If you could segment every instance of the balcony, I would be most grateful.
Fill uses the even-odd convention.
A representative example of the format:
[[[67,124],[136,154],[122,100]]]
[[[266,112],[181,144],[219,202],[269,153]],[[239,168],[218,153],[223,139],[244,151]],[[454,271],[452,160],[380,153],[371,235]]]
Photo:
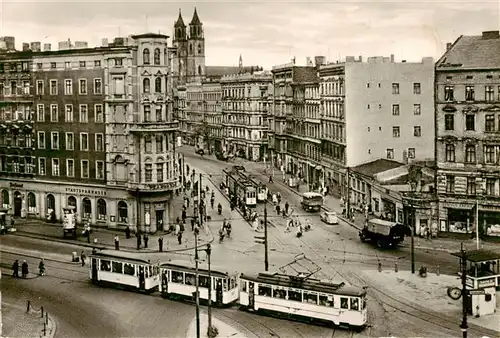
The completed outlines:
[[[130,132],[173,132],[179,130],[179,121],[174,121],[172,122],[137,122],[130,126]]]
[[[139,190],[141,192],[170,192],[180,188],[181,185],[178,179],[172,179],[172,180],[165,182],[158,183],[154,182],[148,183],[139,183],[141,184],[134,183],[127,183],[127,190],[131,191],[135,191]]]

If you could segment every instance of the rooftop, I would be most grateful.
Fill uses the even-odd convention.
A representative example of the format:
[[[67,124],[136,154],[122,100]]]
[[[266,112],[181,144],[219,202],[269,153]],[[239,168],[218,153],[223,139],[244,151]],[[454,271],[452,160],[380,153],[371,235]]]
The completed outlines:
[[[206,66],[206,76],[209,77],[219,77],[236,74],[243,73],[252,73],[253,71],[257,71],[262,68],[258,66],[248,66],[244,67],[234,66]]]
[[[404,164],[396,161],[385,159],[379,159],[363,164],[357,166],[350,169],[353,171],[373,178],[373,176],[379,173],[402,166]]]
[[[499,31],[491,31],[489,32],[483,32],[482,35],[474,36],[460,36],[450,47],[436,64],[436,68],[444,69],[449,68],[500,68],[500,40]]]
[[[144,34],[134,35],[130,36],[134,39],[155,38],[161,38],[166,39],[170,37],[167,35],[156,33],[142,33]]]
[[[474,250],[470,251],[466,251],[466,260],[475,263],[496,260],[500,259],[500,254],[491,251],[481,250]],[[460,257],[462,256],[461,252],[456,252],[451,254],[456,257]]]

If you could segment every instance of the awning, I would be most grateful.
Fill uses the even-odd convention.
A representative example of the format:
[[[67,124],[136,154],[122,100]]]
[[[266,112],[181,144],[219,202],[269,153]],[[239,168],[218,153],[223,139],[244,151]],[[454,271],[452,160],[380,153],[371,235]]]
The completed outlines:
[[[450,209],[456,209],[467,210],[471,210],[474,206],[475,205],[464,203],[444,203],[444,207]]]

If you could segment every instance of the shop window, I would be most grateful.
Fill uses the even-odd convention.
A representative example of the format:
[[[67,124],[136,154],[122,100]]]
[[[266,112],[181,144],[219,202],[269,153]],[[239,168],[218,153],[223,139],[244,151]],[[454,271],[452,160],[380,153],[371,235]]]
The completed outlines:
[[[9,208],[9,194],[7,190],[3,190],[2,193],[2,207],[5,209]]]
[[[271,297],[271,287],[263,285],[259,285],[258,289],[258,293],[260,296]]]
[[[276,289],[274,289],[273,292],[273,297],[275,298],[286,299],[286,294],[287,294],[286,290]]]
[[[348,309],[349,307],[349,298],[345,297],[341,297],[340,300],[341,305],[340,303],[341,310],[342,309]]]
[[[77,202],[75,197],[73,196],[69,196],[68,199],[68,206],[71,206],[75,208],[75,213],[77,209]]]
[[[121,223],[127,223],[128,212],[128,208],[126,202],[122,201],[121,200],[118,204],[118,222]]]
[[[355,311],[359,310],[359,298],[357,298],[351,297],[350,300],[350,308],[351,310],[355,310]]]
[[[105,271],[111,271],[111,262],[108,260],[101,260],[100,263],[100,270]]]
[[[83,206],[83,217],[86,218],[90,218],[91,216],[91,202],[89,198],[84,198],[82,202]]]
[[[184,284],[184,276],[183,272],[173,271],[171,271],[171,274],[172,282],[182,284]]]
[[[123,272],[124,274],[134,276],[135,274],[135,266],[134,264],[124,263],[124,267]]]
[[[289,290],[288,293],[289,300],[295,301],[302,302],[302,292],[298,291]]]
[[[97,204],[97,212],[98,220],[105,220],[106,218],[106,204],[105,200],[101,199],[98,199]]]
[[[112,264],[112,272],[117,273],[123,273],[123,267],[121,262],[117,262],[113,261]]]
[[[30,192],[28,195],[28,212],[31,213],[36,213],[36,198],[34,193]]]

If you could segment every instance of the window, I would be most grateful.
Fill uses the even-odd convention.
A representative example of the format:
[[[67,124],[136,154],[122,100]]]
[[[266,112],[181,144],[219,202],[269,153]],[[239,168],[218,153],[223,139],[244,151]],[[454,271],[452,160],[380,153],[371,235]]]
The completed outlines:
[[[446,86],[445,85],[444,90],[445,101],[454,101],[454,87],[452,86]]]
[[[85,68],[86,66],[86,62],[84,61],[80,61],[79,64],[80,69],[81,68]]]
[[[43,63],[37,63],[37,68],[38,70],[42,70],[43,66]]]
[[[71,132],[67,132],[65,136],[66,138],[65,140],[66,150],[74,150],[74,134]]]
[[[399,94],[399,83],[392,83],[392,94],[396,95]]]
[[[455,162],[455,145],[453,144],[446,144],[445,148],[446,162]]]
[[[491,145],[488,145],[484,146],[484,162],[487,164],[491,164],[495,163],[495,147]]]
[[[157,122],[161,122],[163,120],[162,117],[162,107],[160,106],[156,108],[156,120]]]
[[[467,186],[466,191],[467,195],[475,195],[476,193],[476,181],[475,177],[467,177]]]
[[[81,178],[89,178],[89,161],[87,160],[81,160]]]
[[[103,123],[104,121],[103,106],[100,104],[98,104],[94,106],[95,122],[98,123]]]
[[[37,80],[36,93],[36,95],[44,95],[44,81],[42,80]]]
[[[96,179],[104,179],[104,161],[96,161]]]
[[[421,105],[419,104],[414,104],[413,107],[413,114],[416,115],[421,115]]]
[[[67,177],[74,177],[75,175],[74,160],[72,159],[67,159],[66,162],[66,173]]]
[[[318,303],[318,294],[314,292],[308,292],[304,291],[303,296],[303,302],[317,305]]]
[[[145,105],[144,108],[144,122],[151,122],[151,107],[149,105]]]
[[[28,212],[31,213],[36,213],[36,198],[34,193],[30,192],[29,194],[28,192]]]
[[[494,91],[493,86],[489,85],[488,85],[486,86],[485,87],[485,100],[486,102],[490,102],[494,101]]]
[[[465,100],[468,101],[473,101],[475,98],[474,86],[468,85],[469,86],[465,86]]]
[[[465,156],[465,162],[468,163],[476,163],[476,149],[475,145],[466,145]]]
[[[160,65],[160,49],[156,48],[154,51],[154,65]]]
[[[393,129],[393,138],[399,138],[400,136],[400,127],[398,126],[393,126],[392,131]]]
[[[112,272],[117,273],[123,274],[123,266],[121,262],[112,261]]]
[[[38,161],[38,171],[39,175],[46,175],[46,159],[44,158],[39,158]]]
[[[95,134],[95,150],[100,152],[104,151],[104,141],[103,134]]]
[[[486,195],[493,196],[495,195],[495,183],[496,179],[492,178],[487,178],[486,181]]]
[[[163,172],[164,164],[162,163],[158,163],[156,164],[157,178],[157,182],[163,182]]]
[[[468,114],[470,115],[466,115],[466,131],[474,131],[475,129],[475,115]]]
[[[157,135],[155,136],[156,144],[156,153],[158,154],[163,153],[163,136],[161,135]]]
[[[359,298],[351,297],[350,300],[350,309],[356,311],[360,310],[359,309]]]
[[[415,148],[408,148],[408,158],[415,158]]]
[[[454,130],[454,115],[452,114],[445,114],[445,130]]]
[[[417,95],[421,94],[421,84],[419,83],[414,83],[413,86],[413,94]]]
[[[152,140],[151,136],[146,136],[144,137],[145,143],[145,152],[148,153],[152,153]]]
[[[99,60],[95,60],[94,63],[94,67],[100,67],[101,65],[101,61]]]
[[[58,95],[58,87],[57,80],[50,80],[50,95]]]
[[[72,68],[71,67],[71,62],[67,61],[63,64],[65,64],[65,68],[68,69]]]
[[[81,105],[79,106],[80,116],[80,122],[83,123],[88,123],[88,106],[86,105]]]
[[[42,122],[44,122],[45,118],[44,113],[44,105],[42,104],[37,104],[37,121]]]
[[[417,137],[421,137],[421,126],[414,126],[414,136]]]
[[[121,97],[121,96],[125,95],[125,80],[124,76],[113,76],[112,79],[112,91],[113,95]]]
[[[56,62],[51,62],[50,65],[51,70],[52,69],[56,69]]]
[[[150,64],[150,53],[149,48],[148,50],[147,48],[143,50],[143,64]]]
[[[399,115],[400,115],[400,108],[399,104],[396,104],[392,105],[392,115],[396,116]]]
[[[320,294],[318,298],[319,298],[319,305],[324,306],[330,307],[334,307],[334,300],[333,296],[329,295],[324,295]]]
[[[455,189],[455,177],[451,175],[446,175],[446,192],[451,193],[453,193]]]
[[[58,105],[56,104],[52,104],[50,105],[51,119],[50,117],[51,122],[57,122],[58,120]]]
[[[495,115],[486,115],[485,118],[485,131],[488,132],[495,132]]]
[[[97,208],[98,220],[100,220],[102,221],[106,219],[106,204],[105,200],[101,199],[98,199],[97,202]],[[126,263],[124,263],[126,268],[128,264]],[[127,271],[125,268],[125,273],[127,273]]]
[[[128,211],[127,203],[123,201],[120,201],[118,204],[118,222],[121,223],[127,223]]]
[[[73,122],[73,106],[71,105],[65,105],[65,121],[68,122]]]
[[[60,168],[59,159],[55,158],[53,158],[52,161],[52,176],[59,176],[60,174]]]
[[[161,93],[161,79],[160,77],[156,77],[155,80],[155,93]]]
[[[79,79],[79,94],[82,95],[87,95],[87,80],[85,79]]]
[[[171,280],[173,283],[184,284],[184,274],[183,272],[175,271],[171,271]]]
[[[94,81],[94,90],[93,88],[94,94],[98,94],[98,95],[102,94],[102,79],[98,78],[95,78]]]
[[[100,270],[103,271],[111,271],[111,263],[110,261],[101,259],[100,262]]]
[[[143,81],[143,93],[149,93],[150,91],[150,79],[148,78],[144,78]]]
[[[41,149],[45,149],[45,132],[41,131],[39,131],[38,134],[38,148]]]
[[[286,290],[277,289],[273,289],[273,297],[275,298],[286,299],[286,294],[287,294]]]
[[[390,148],[389,147],[386,151],[387,160],[388,159],[394,159],[394,149]]]
[[[302,302],[302,292],[298,291],[295,291],[291,289],[288,290],[288,294],[289,298],[288,299],[293,301]]]
[[[67,95],[72,95],[73,93],[72,85],[72,81],[71,79],[67,79],[65,80],[64,81],[64,94]]]
[[[88,133],[80,133],[80,150],[83,151],[87,151],[89,150],[88,139]]]
[[[10,85],[11,89],[11,95],[17,95],[17,82],[15,81],[11,81]]]
[[[349,307],[349,298],[345,297],[340,297],[340,308],[343,309],[348,309]]]
[[[147,163],[146,165],[145,163],[145,181],[148,182],[152,182],[152,165],[151,163]]]
[[[59,149],[59,132],[51,132],[51,149],[55,150]]]

